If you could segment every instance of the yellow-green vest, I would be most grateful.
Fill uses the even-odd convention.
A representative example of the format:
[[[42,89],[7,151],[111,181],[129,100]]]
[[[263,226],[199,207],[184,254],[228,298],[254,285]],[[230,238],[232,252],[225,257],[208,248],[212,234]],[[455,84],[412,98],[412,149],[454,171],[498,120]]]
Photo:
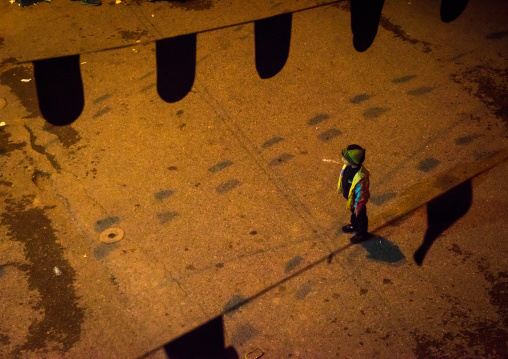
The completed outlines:
[[[355,202],[354,195],[354,189],[359,182],[364,179],[367,182],[364,184],[364,188],[360,196],[357,200],[365,201],[366,202],[370,196],[369,189],[368,190],[369,185],[369,181],[370,171],[366,168],[363,165],[359,170],[354,176],[348,196],[348,199],[346,205],[346,209],[351,209]],[[347,165],[344,165],[341,171],[337,187],[337,192],[342,195],[342,183],[343,173]]]

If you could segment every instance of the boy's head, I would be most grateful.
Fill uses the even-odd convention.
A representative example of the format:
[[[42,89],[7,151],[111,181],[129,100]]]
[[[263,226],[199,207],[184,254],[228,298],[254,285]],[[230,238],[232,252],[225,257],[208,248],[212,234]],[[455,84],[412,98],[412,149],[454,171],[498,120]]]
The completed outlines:
[[[364,162],[365,158],[365,149],[360,146],[355,144],[351,144],[342,150],[342,156],[345,161],[346,166],[347,165],[349,164],[355,167],[362,164]]]

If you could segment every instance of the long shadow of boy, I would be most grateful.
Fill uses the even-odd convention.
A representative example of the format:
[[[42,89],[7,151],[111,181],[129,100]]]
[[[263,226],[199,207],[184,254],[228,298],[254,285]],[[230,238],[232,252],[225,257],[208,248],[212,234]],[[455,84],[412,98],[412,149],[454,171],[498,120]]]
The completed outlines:
[[[473,194],[472,189],[471,180],[467,180],[436,198],[430,201],[427,205],[427,220],[428,224],[423,243],[416,251],[413,256],[416,263],[421,266],[426,255],[435,240],[447,229],[460,218],[465,215],[471,206]]]

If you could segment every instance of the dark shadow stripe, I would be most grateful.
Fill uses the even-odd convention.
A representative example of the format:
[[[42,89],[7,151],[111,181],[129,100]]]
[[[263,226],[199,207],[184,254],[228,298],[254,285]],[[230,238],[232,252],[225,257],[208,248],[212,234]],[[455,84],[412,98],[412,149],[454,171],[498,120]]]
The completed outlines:
[[[235,179],[234,179],[227,182],[223,183],[216,187],[216,192],[220,194],[223,194],[232,190],[237,187],[241,185],[241,183],[239,180]]]
[[[278,137],[277,136],[268,140],[263,143],[262,148],[268,148],[284,140],[282,139],[284,138]]]
[[[196,56],[196,33],[179,36],[156,41],[157,90],[159,95],[164,101],[170,103],[177,102],[185,97],[192,88],[195,78]]]
[[[336,129],[330,129],[322,133],[317,136],[318,139],[324,142],[326,142],[332,139],[341,135],[342,133],[340,130]]]
[[[440,15],[442,21],[447,23],[456,20],[462,13],[465,9],[467,5],[469,0],[442,0],[441,3]]]
[[[228,167],[229,167],[234,164],[233,163],[232,161],[226,160],[227,161],[220,162],[209,168],[209,172],[214,173],[221,171]]]
[[[289,54],[291,36],[292,16],[291,12],[256,21],[254,26],[255,34],[255,59],[257,72],[262,79],[271,78],[281,71],[285,64]]]
[[[271,166],[277,166],[284,163],[290,161],[295,156],[289,153],[283,153],[278,157],[272,160],[270,163]]]
[[[42,115],[47,121],[56,126],[61,126],[70,124],[76,120],[80,115],[84,107],[84,96],[83,85],[80,70],[80,59],[79,55],[62,57],[43,60],[38,60],[33,62],[37,94],[39,102],[39,107]]]
[[[372,44],[377,34],[378,27],[381,16],[381,12],[384,4],[384,0],[351,0],[351,27],[353,35],[353,47],[359,52],[366,51]]]

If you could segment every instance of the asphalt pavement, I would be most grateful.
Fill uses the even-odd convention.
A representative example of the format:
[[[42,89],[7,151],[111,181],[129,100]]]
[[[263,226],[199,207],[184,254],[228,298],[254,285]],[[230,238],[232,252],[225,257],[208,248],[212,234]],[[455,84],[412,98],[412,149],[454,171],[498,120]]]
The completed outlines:
[[[94,8],[74,2],[41,3],[25,8],[6,2],[0,4],[0,197],[0,358],[164,358],[187,337],[198,348],[204,335],[196,328],[209,328],[230,357],[297,358],[503,358],[508,356],[506,315],[507,231],[506,226],[508,157],[506,64],[508,33],[505,22],[508,10],[503,1],[472,1],[454,22],[440,20],[440,2],[385,2],[373,44],[366,51],[355,50],[351,30],[351,10],[347,2],[248,2],[196,1],[183,2],[110,2]],[[33,60],[78,54],[84,106],[77,120],[59,127],[41,116],[37,91]],[[341,148],[355,142],[367,148],[366,166],[371,171],[370,228],[374,238],[354,246],[340,228],[348,218],[344,200],[335,191],[340,167],[322,159],[339,159]],[[156,65],[161,59],[155,40],[196,31],[195,78],[187,96],[170,104],[160,98],[161,85]],[[256,65],[254,21],[292,10],[289,55],[281,71],[271,78],[260,78]],[[50,104],[64,112],[68,102]],[[44,33],[43,19],[52,19]]]

